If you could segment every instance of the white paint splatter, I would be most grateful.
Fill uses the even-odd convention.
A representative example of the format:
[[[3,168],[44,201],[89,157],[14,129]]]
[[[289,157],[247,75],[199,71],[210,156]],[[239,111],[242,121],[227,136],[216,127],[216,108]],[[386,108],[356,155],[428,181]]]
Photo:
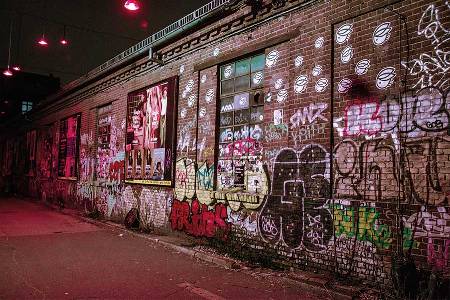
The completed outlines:
[[[296,57],[294,61],[295,68],[296,67],[300,67],[303,63],[304,59],[303,57],[299,55],[299,56]]]
[[[355,73],[358,75],[362,75],[366,74],[368,70],[370,67],[370,60],[368,59],[362,59],[356,64],[355,69]]]
[[[328,79],[326,78],[320,78],[316,83],[315,88],[316,92],[324,92],[328,85]]]
[[[381,70],[378,74],[376,78],[376,85],[378,89],[385,89],[389,87],[393,84],[395,76],[396,76],[396,71],[394,67],[386,67]]]
[[[318,65],[314,66],[314,67],[312,71],[312,75],[315,76],[319,76],[321,74],[322,70],[322,66],[321,65]]]
[[[341,55],[341,62],[344,63],[344,64],[349,62],[353,56],[353,48],[351,46],[347,46],[342,50]]]
[[[321,36],[322,37],[318,37],[315,42],[315,48],[317,48],[318,49],[323,47],[324,42],[324,38]]]
[[[308,76],[306,75],[301,75],[297,77],[294,83],[294,89],[295,93],[300,93],[305,92],[308,81]]]
[[[279,89],[283,86],[284,82],[282,78],[280,78],[276,80],[274,85],[275,89]]]
[[[279,56],[280,55],[278,50],[273,50],[269,52],[266,58],[266,65],[267,67],[271,67],[275,66],[278,60]]]
[[[211,103],[213,99],[215,94],[214,89],[210,88],[212,89],[208,89],[205,96],[205,100],[207,103]]]
[[[343,94],[348,92],[352,85],[352,81],[351,80],[347,78],[343,78],[338,84],[338,92]]]
[[[277,102],[281,103],[285,101],[286,100],[288,95],[288,91],[286,89],[282,89],[278,91],[277,96]]]
[[[352,24],[343,24],[337,29],[335,39],[337,44],[342,44],[348,41],[352,32],[353,26]]]
[[[390,36],[392,29],[390,22],[385,22],[378,26],[377,26],[373,33],[373,44],[377,46],[380,46],[384,44],[390,37]]]

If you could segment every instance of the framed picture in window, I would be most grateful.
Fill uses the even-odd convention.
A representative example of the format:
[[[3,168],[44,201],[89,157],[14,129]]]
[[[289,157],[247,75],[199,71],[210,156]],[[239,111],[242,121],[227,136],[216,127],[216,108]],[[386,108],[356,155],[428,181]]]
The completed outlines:
[[[174,182],[174,162],[173,157],[175,152],[176,142],[176,120],[178,77],[172,77],[142,89],[133,92],[128,95],[127,107],[125,177],[125,182],[166,186],[173,186]]]
[[[60,122],[59,135],[58,162],[58,178],[61,179],[76,180],[78,173],[78,166],[77,161],[79,153],[79,144],[80,126],[81,114],[77,114],[61,120]]]

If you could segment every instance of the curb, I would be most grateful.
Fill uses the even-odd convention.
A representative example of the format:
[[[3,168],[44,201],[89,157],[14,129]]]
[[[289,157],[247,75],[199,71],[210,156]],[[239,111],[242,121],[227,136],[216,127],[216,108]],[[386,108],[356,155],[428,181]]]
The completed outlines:
[[[85,222],[96,225],[101,227],[123,231],[136,237],[140,237],[176,251],[190,256],[195,259],[199,259],[206,262],[212,263],[225,268],[232,269],[238,269],[241,267],[234,261],[230,260],[213,255],[202,251],[190,249],[185,247],[176,245],[142,233],[136,232],[129,230],[122,225],[109,221],[101,221],[92,219],[84,216],[79,213],[75,210],[61,209],[59,207],[52,204],[46,204],[45,205],[63,214],[72,216],[77,218]]]
[[[55,205],[48,203],[44,203],[44,205],[63,214],[72,216],[86,222],[97,226],[127,233],[133,236],[146,239],[154,243],[159,244],[165,247],[192,257],[193,259],[197,259],[223,267],[227,269],[240,269],[244,272],[248,271],[246,268],[231,260],[198,250],[191,249],[158,239],[157,237],[153,237],[143,233],[135,232],[126,228],[121,224],[116,223],[109,221],[100,221],[84,216],[76,210],[66,209],[62,209]],[[315,289],[318,294],[330,297],[327,299],[341,299],[345,300],[354,299],[355,293],[361,290],[355,287],[336,285],[329,280],[313,276],[296,276],[292,274],[287,274],[283,279],[294,284],[298,284],[307,290]]]

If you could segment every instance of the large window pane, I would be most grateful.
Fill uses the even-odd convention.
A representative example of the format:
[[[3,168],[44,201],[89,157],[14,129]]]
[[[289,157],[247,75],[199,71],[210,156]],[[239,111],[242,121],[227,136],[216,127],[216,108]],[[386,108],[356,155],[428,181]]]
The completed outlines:
[[[226,97],[228,98],[223,98],[221,99],[221,103],[220,112],[229,112],[234,110],[234,97]]]
[[[248,109],[246,109],[244,110],[236,111],[234,117],[234,124],[237,125],[245,124],[249,123],[249,113]]]
[[[226,80],[230,79],[234,77],[234,64],[229,64],[222,67],[221,68],[221,80]]]
[[[236,92],[248,90],[250,87],[250,76],[248,75],[244,75],[246,76],[237,77],[235,80],[235,90]]]
[[[251,123],[259,123],[263,121],[264,117],[264,108],[263,106],[259,106],[257,107],[252,107],[251,112]]]
[[[234,81],[232,80],[221,81],[221,94],[229,94],[234,92]]]
[[[236,62],[235,69],[235,76],[241,76],[250,73],[250,59],[247,59],[243,60]]]
[[[264,79],[263,71],[258,71],[254,73],[252,73],[251,78],[251,86],[254,87],[261,87],[263,85]]]
[[[220,126],[222,127],[229,126],[233,125],[233,112],[230,112],[226,113],[221,113],[220,116]]]
[[[251,70],[252,72],[265,69],[264,68],[265,60],[265,55],[263,54],[256,56],[251,59]]]

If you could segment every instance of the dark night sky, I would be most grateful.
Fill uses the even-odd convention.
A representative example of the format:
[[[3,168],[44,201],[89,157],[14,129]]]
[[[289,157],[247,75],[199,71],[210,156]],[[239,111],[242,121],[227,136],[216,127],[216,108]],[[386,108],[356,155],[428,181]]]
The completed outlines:
[[[6,68],[8,51],[9,25],[10,19],[14,20],[12,52],[12,64],[16,62],[23,67],[24,71],[42,74],[51,74],[60,78],[63,84],[72,81],[158,30],[209,2],[211,0],[140,0],[142,7],[138,12],[127,12],[123,7],[124,0],[0,0],[0,68]],[[36,43],[45,27],[47,38],[51,44],[46,48],[39,47]],[[63,33],[63,24],[66,24],[67,37],[70,42],[69,47],[64,47],[59,44],[59,39]],[[71,25],[86,28],[86,30],[71,27]],[[98,32],[112,33],[104,34]]]

